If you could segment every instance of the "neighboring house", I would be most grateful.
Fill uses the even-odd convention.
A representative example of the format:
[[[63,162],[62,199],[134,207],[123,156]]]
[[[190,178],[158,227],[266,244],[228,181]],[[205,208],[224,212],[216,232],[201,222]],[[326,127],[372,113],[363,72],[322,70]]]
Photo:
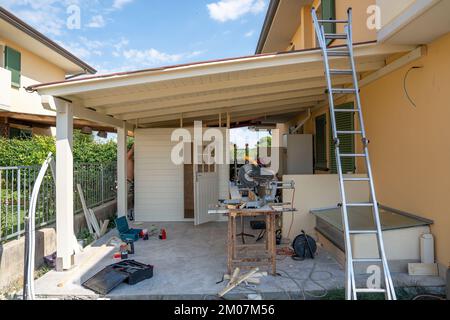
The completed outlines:
[[[436,255],[443,268],[450,266],[450,216],[446,200],[450,187],[450,132],[447,127],[450,116],[450,1],[442,0],[332,0],[298,1],[272,0],[269,11],[261,34],[256,53],[266,53],[317,48],[310,8],[314,7],[327,18],[346,19],[347,7],[353,7],[354,27],[354,42],[376,41],[380,45],[425,45],[422,52],[418,51],[404,55],[395,54],[386,59],[386,67],[376,72],[363,74],[361,81],[361,96],[367,133],[370,139],[370,149],[378,199],[382,204],[419,215],[434,221],[431,231],[436,236]],[[333,144],[331,140],[328,104],[311,109],[313,113],[304,126],[304,133],[315,135],[315,165],[317,173],[336,173]],[[370,17],[366,10],[372,5],[378,5],[381,10],[381,30],[370,30],[367,26],[367,21]],[[362,161],[344,163],[344,167],[348,172],[364,173],[365,167]],[[349,151],[361,152],[361,142],[357,139],[344,142]],[[353,98],[342,97],[336,105],[350,105],[354,103]],[[353,118],[341,119],[349,128],[355,126]],[[294,126],[299,120],[290,122],[289,126]]]
[[[436,254],[443,270],[450,264],[450,217],[445,199],[450,188],[449,151],[450,132],[448,128],[450,92],[450,28],[448,16],[450,1],[444,0],[391,1],[359,0],[336,0],[308,1],[272,0],[257,49],[259,55],[165,67],[36,85],[27,89],[39,92],[47,108],[57,111],[59,134],[62,141],[71,141],[69,126],[73,115],[114,126],[118,131],[118,213],[123,216],[127,212],[126,191],[126,131],[135,129],[135,203],[136,219],[140,221],[192,221],[198,224],[218,219],[208,213],[208,207],[227,195],[228,166],[188,166],[171,161],[171,153],[176,142],[170,141],[174,129],[182,127],[191,129],[195,121],[202,121],[206,127],[231,127],[254,124],[274,124],[286,134],[294,126],[300,132],[315,135],[315,174],[284,176],[296,181],[295,205],[299,213],[283,216],[283,233],[291,237],[303,230],[314,233],[315,221],[309,211],[314,208],[334,206],[340,201],[333,146],[330,137],[328,108],[322,54],[317,48],[311,17],[311,6],[317,8],[322,17],[344,19],[349,6],[354,7],[355,63],[360,80],[362,104],[368,134],[378,197],[382,204],[419,215],[434,221],[432,231],[436,238]],[[62,155],[57,164],[57,205],[58,257],[64,269],[71,268],[73,250],[70,235],[73,229],[72,164],[70,143],[57,144],[57,152]],[[400,229],[393,238],[388,239],[387,250],[390,259],[419,259],[419,237],[406,238]],[[381,7],[381,30],[372,30],[367,27],[368,7],[377,4]],[[368,187],[354,186],[346,190],[359,201],[368,201]],[[364,173],[364,166],[359,162],[345,162],[345,172]],[[346,139],[345,150],[358,152],[362,141]],[[338,121],[349,130],[355,126],[354,118],[344,116]],[[352,105],[351,97],[343,96],[336,105]],[[353,83],[348,76],[337,80],[342,87]],[[343,66],[344,58],[333,58],[332,61]],[[68,102],[68,98],[77,100],[75,104]]]
[[[70,76],[96,73],[96,70],[6,10],[0,6],[0,137],[27,137],[34,134],[45,135],[54,135],[55,118],[54,113],[44,109],[41,103],[39,95],[28,93],[25,88],[39,83],[61,81]],[[86,126],[97,127],[93,122],[75,120],[75,126],[79,128]]]

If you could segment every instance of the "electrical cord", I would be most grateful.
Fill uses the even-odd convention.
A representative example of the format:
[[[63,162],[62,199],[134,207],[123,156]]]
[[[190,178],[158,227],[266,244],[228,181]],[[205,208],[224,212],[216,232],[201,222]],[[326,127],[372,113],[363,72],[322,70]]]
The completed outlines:
[[[406,73],[404,79],[403,88],[404,86],[404,91],[406,95],[406,96],[411,104],[416,108],[417,108],[417,106],[415,102],[413,100],[409,94],[407,87],[407,81],[409,74],[412,70],[424,68],[420,66],[412,66]]]
[[[294,277],[288,272],[284,270],[278,270],[286,276],[280,275],[281,276],[289,279],[296,284],[297,287],[300,291],[303,297],[303,300],[306,300],[307,296],[316,299],[320,299],[325,298],[328,294],[328,290],[326,287],[319,283],[319,281],[329,281],[333,279],[333,273],[326,271],[316,271],[317,264],[314,262],[313,266],[307,278],[302,279]],[[321,289],[323,292],[323,294],[318,295],[305,291],[305,287],[308,282],[311,282]],[[320,280],[314,278],[314,274],[328,274],[328,277]],[[297,282],[301,280],[301,283]]]

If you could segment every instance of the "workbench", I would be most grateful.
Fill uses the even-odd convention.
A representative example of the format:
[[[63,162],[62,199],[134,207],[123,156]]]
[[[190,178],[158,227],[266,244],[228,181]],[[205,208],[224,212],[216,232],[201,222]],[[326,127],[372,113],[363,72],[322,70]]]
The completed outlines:
[[[275,210],[271,208],[263,208],[261,209],[228,209],[226,214],[228,217],[228,233],[227,240],[228,258],[227,262],[228,272],[231,275],[236,267],[247,268],[267,266],[271,274],[276,275],[276,217],[284,211]],[[248,217],[260,217],[265,216],[266,228],[265,244],[237,244],[237,228],[236,219]],[[239,250],[245,250],[248,249],[254,249],[254,251],[264,251],[264,255],[248,257],[239,257]]]

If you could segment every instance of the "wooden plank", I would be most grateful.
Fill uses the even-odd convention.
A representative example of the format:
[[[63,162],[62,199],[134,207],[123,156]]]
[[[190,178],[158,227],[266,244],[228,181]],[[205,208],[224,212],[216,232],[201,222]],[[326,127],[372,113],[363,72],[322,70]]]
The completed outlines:
[[[110,220],[105,220],[102,225],[102,226],[100,230],[100,236],[104,236],[102,235],[106,234]]]
[[[77,184],[77,188],[80,199],[82,206],[83,211],[90,234],[94,234],[94,232],[90,216],[85,200],[84,194],[82,188],[80,184]]]
[[[232,217],[229,217],[228,222],[227,242],[227,249],[228,253],[227,258],[227,263],[228,273],[231,273],[232,265],[232,240],[233,242],[232,233]]]
[[[346,264],[346,258],[345,253],[336,246],[329,240],[323,235],[319,232],[317,233],[318,239],[318,243],[322,245],[323,249],[332,255],[343,268]]]
[[[396,60],[389,64],[366,77],[361,80],[359,84],[360,88],[364,87],[377,80],[417,60],[421,58],[426,55],[426,46],[422,46],[413,50],[404,56]]]
[[[251,271],[237,280],[233,282],[230,281],[229,285],[227,285],[227,287],[218,294],[220,298],[221,297],[222,297],[235,288],[240,284],[248,279],[253,278],[251,277],[259,271],[259,270],[260,269],[256,268]]]
[[[92,209],[88,209],[89,213],[89,217],[90,217],[93,228],[98,238],[102,237],[101,236],[101,229],[98,223],[97,219],[93,210]]]

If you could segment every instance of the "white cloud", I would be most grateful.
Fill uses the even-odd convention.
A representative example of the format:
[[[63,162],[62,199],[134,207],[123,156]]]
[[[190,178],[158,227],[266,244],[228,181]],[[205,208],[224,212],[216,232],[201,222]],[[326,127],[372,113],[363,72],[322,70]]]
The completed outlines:
[[[109,43],[89,39],[85,37],[81,36],[68,42],[58,41],[56,42],[78,57],[82,59],[87,59],[93,56],[103,56],[103,51],[105,47],[109,47]]]
[[[255,31],[253,30],[251,30],[244,34],[245,37],[252,37],[254,35]]]
[[[116,67],[115,70],[122,69],[129,70],[133,70],[166,65],[182,63],[192,60],[204,54],[207,51],[196,51],[179,53],[171,54],[152,48],[144,50],[122,48],[122,51],[118,50],[113,54],[116,58],[123,57],[123,63],[122,67]],[[124,43],[121,47],[126,47],[128,43],[124,41]]]
[[[96,15],[92,17],[90,22],[87,25],[87,27],[92,28],[103,28],[106,24],[106,22],[103,16],[101,15]]]
[[[66,26],[66,21],[61,17],[61,13],[60,9],[51,5],[39,7],[35,4],[29,9],[21,9],[14,11],[17,16],[31,25],[39,29],[39,31],[45,34],[49,35],[58,36],[62,34],[63,30]]]
[[[210,17],[215,20],[220,22],[224,22],[232,20],[236,20],[249,13],[253,14],[257,14],[261,12],[265,9],[266,4],[265,0],[222,0],[214,3],[206,4],[209,11]]]
[[[128,60],[140,65],[145,66],[154,66],[163,63],[176,63],[180,61],[184,56],[183,54],[170,54],[159,51],[153,48],[146,50],[141,50],[131,49],[123,51],[123,56]]]
[[[120,10],[125,6],[133,2],[133,0],[114,0],[113,5],[112,4],[113,9]]]

